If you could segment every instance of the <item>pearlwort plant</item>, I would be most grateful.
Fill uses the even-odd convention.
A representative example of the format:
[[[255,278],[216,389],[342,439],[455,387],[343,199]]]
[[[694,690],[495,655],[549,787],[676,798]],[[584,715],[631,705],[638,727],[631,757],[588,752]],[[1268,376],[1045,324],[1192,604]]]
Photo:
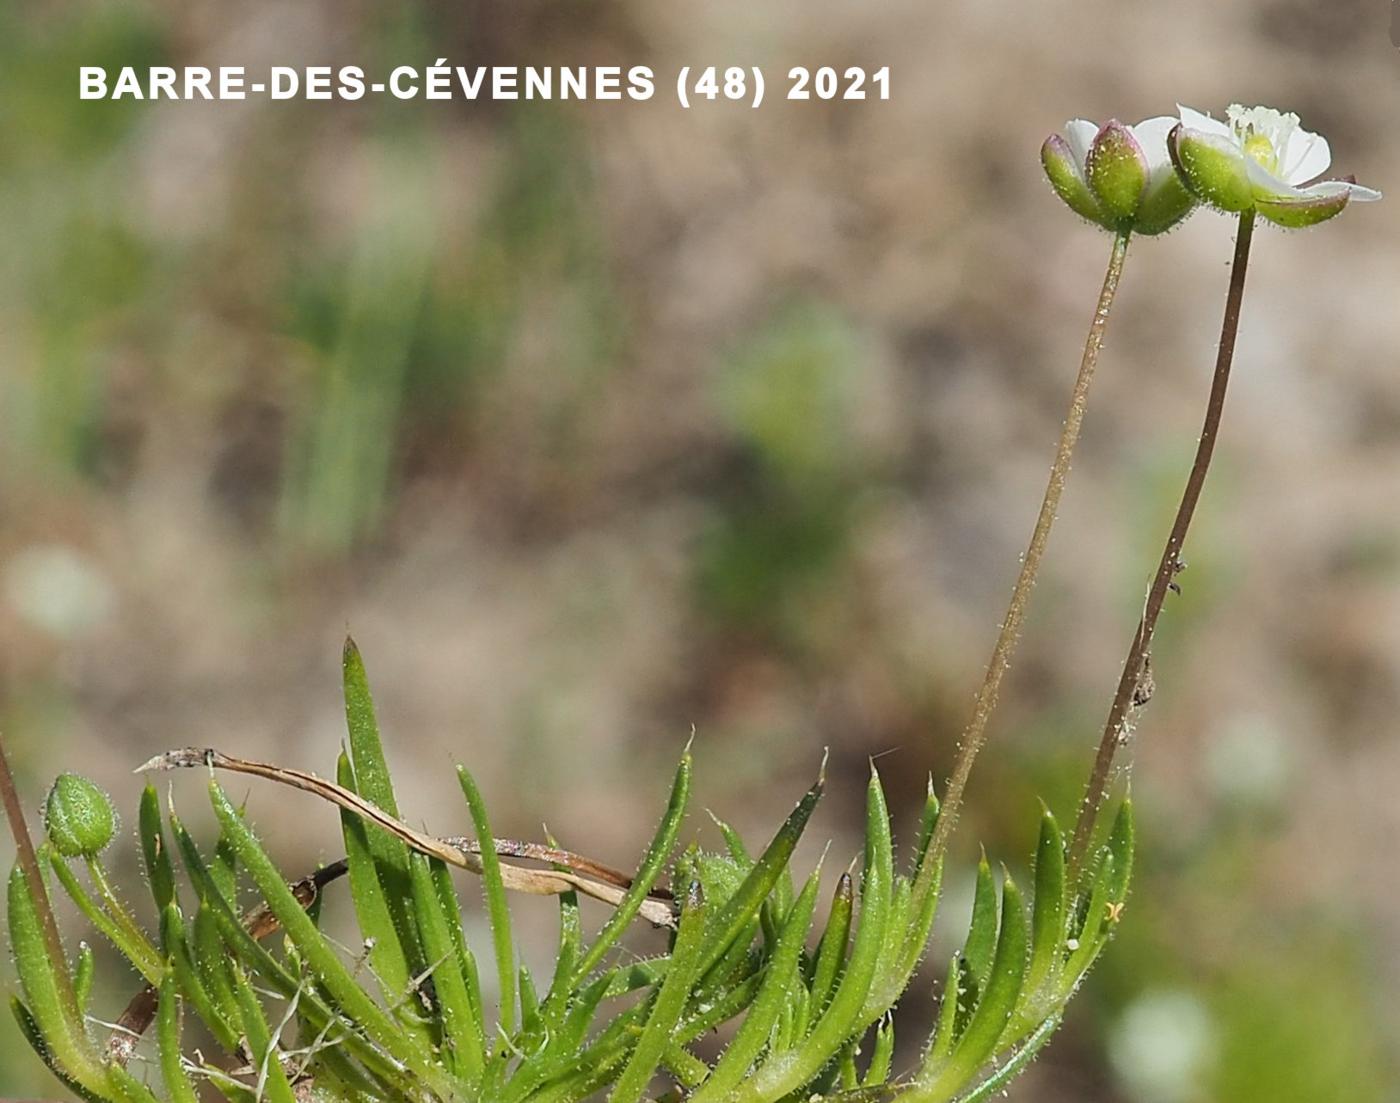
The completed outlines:
[[[1326,142],[1278,111],[1231,108],[1224,124],[1189,110],[1130,126],[1074,121],[1044,144],[1041,161],[1054,189],[1075,212],[1113,234],[1110,258],[1038,519],[943,800],[930,781],[913,847],[897,861],[882,781],[870,770],[862,861],[830,882],[823,865],[799,878],[792,857],[824,790],[824,770],[757,852],[725,823],[718,854],[682,842],[691,789],[692,750],[683,752],[657,828],[632,871],[619,871],[556,844],[497,838],[473,775],[458,767],[470,837],[430,834],[402,822],[360,652],[349,640],[342,659],[347,738],[333,778],[198,747],[157,755],[142,770],[204,769],[220,835],[201,845],[148,785],[136,816],[150,901],[138,910],[124,900],[102,863],[117,826],[109,798],[88,780],[63,774],[46,802],[46,840],[35,848],[0,744],[0,793],[19,852],[8,885],[8,926],[19,985],[10,1007],[38,1056],[72,1094],[91,1103],[188,1103],[215,1094],[235,1103],[566,1103],[604,1097],[613,1103],[778,1103],[783,1100],[972,1103],[1001,1093],[1051,1038],[1077,988],[1121,921],[1132,875],[1134,835],[1131,803],[1123,799],[1106,832],[1098,828],[1117,750],[1141,693],[1154,630],[1174,581],[1220,428],[1256,215],[1284,227],[1312,225],[1379,194],[1347,180],[1310,183],[1331,161]],[[946,847],[976,755],[981,750],[1060,500],[1131,234],[1158,235],[1178,223],[1199,201],[1240,217],[1217,366],[1195,462],[1120,678],[1072,840],[1043,808],[1028,892],[981,861],[967,937],[947,966],[932,1033],[911,1068],[894,1071],[894,1014],[925,956],[942,889]],[[346,856],[298,879],[279,868],[250,820],[218,782],[220,772],[250,775],[337,806]],[[70,957],[53,915],[50,879],[128,962],[141,984],[113,1024],[93,1008],[94,957],[85,942]],[[560,929],[552,974],[537,978],[519,959],[510,894],[556,897]],[[489,923],[489,945],[472,947],[465,935],[454,869],[475,878]],[[343,947],[321,930],[322,909],[347,894],[359,928],[359,946]],[[623,934],[640,923],[655,927],[666,949],[641,960],[621,950]],[[729,1042],[713,1062],[695,1044],[728,1023]],[[591,938],[581,922],[585,897],[608,915]],[[495,1000],[486,999],[481,970],[494,974]]]

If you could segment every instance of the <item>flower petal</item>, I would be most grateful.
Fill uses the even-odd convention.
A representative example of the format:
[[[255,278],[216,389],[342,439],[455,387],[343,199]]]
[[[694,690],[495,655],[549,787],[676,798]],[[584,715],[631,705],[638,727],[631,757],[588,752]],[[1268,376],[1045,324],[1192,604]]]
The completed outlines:
[[[1279,150],[1279,175],[1290,184],[1299,185],[1316,178],[1326,171],[1331,162],[1330,145],[1324,137],[1298,128],[1290,135],[1285,149]]]
[[[1321,181],[1299,189],[1301,193],[1309,197],[1329,197],[1344,193],[1348,195],[1351,201],[1367,202],[1376,201],[1382,198],[1382,192],[1358,184],[1350,179]]]
[[[1304,193],[1279,175],[1271,172],[1251,157],[1246,156],[1243,161],[1255,199],[1278,199],[1283,198],[1298,199],[1305,198]]]
[[[1090,148],[1100,128],[1098,124],[1084,119],[1072,119],[1065,125],[1065,136],[1081,174],[1084,172]]]
[[[1139,143],[1149,162],[1150,172],[1154,175],[1163,170],[1171,170],[1171,162],[1166,143],[1167,136],[1180,120],[1172,116],[1159,116],[1137,123],[1129,128]]]
[[[1223,121],[1215,119],[1210,116],[1183,105],[1177,104],[1180,122],[1188,128],[1202,133],[1215,135],[1221,137],[1234,138],[1234,133],[1230,126]]]

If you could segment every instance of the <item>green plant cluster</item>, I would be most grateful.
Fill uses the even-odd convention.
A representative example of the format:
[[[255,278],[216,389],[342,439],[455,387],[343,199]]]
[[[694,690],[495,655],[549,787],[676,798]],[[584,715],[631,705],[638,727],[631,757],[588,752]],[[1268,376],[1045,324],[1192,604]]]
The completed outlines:
[[[111,888],[96,850],[65,856],[49,841],[39,857],[82,912],[146,981],[104,1047],[93,1034],[93,955],[83,944],[74,961],[51,959],[42,928],[49,899],[36,899],[20,865],[8,882],[9,925],[22,992],[11,1004],[25,1035],[59,1080],[82,1099],[107,1103],[193,1103],[206,1085],[233,1103],[300,1103],[306,1099],[558,1103],[604,1096],[615,1103],[891,1099],[922,1103],[989,1098],[1025,1066],[1058,1026],[1065,1004],[1112,934],[1128,890],[1133,844],[1131,809],[1126,801],[1079,885],[1067,883],[1065,841],[1049,809],[1043,812],[1029,902],[1009,875],[1000,885],[985,858],[979,869],[970,930],[948,969],[935,1030],[915,1068],[895,1075],[893,1009],[909,988],[928,944],[942,885],[942,859],[929,851],[940,809],[931,784],[912,853],[898,870],[885,794],[873,768],[868,786],[864,856],[857,874],[839,874],[822,917],[822,868],[797,883],[791,860],[824,789],[819,777],[757,856],[723,823],[724,853],[679,846],[690,798],[692,758],[688,747],[678,766],[664,814],[636,872],[595,936],[586,937],[576,892],[559,895],[559,942],[552,977],[537,978],[519,962],[498,844],[478,847],[491,940],[481,959],[465,938],[459,900],[447,865],[348,809],[341,812],[347,859],[294,882],[271,859],[245,815],[211,777],[209,795],[222,832],[212,849],[202,847],[148,786],[137,818],[158,934],[152,938]],[[349,740],[338,764],[338,782],[396,818],[396,803],[359,651],[351,644],[344,665]],[[670,901],[669,950],[640,961],[619,947],[623,934],[656,899]],[[344,874],[363,941],[359,953],[341,947],[320,929],[321,909]],[[469,771],[458,772],[477,841],[493,840],[487,810]],[[712,1064],[695,1047],[722,1028],[730,1039]],[[192,1018],[223,1052],[190,1045]],[[495,1013],[483,995],[482,968],[495,970]],[[240,914],[237,900],[247,887],[261,900],[254,912]],[[68,781],[68,800],[106,800]]]

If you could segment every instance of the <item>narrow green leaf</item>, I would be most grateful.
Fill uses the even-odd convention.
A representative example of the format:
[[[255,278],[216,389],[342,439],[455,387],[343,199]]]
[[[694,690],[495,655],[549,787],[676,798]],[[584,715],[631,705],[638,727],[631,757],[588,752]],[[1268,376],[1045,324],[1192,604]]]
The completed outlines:
[[[801,952],[814,914],[820,875],[818,870],[810,876],[792,908],[779,936],[756,997],[743,1022],[711,1074],[690,1099],[690,1103],[722,1103],[745,1076],[767,1043],[781,1012],[788,1003],[795,987],[800,987],[799,970]]]
[[[172,903],[163,911],[161,919],[162,942],[169,957],[168,975],[172,974],[180,992],[226,1052],[231,1054],[237,1051],[242,1033],[241,1014],[233,997],[231,978],[215,977],[215,970],[221,975],[228,970],[228,960],[216,938],[213,949],[204,949],[200,955],[192,955],[177,906]],[[204,937],[209,938],[212,914],[202,905],[200,914],[205,917]],[[215,991],[211,991],[218,979],[224,983]]]
[[[782,918],[792,903],[793,886],[790,868],[786,869],[760,910],[760,920],[766,945],[770,948],[775,944],[782,925]],[[754,864],[740,835],[731,825],[711,814],[711,818],[721,832],[728,852],[736,867],[746,876]]]
[[[80,1012],[85,1013],[91,996],[95,967],[95,959],[90,945],[85,941],[80,941],[76,958],[74,972],[74,984],[75,994]]]
[[[853,1038],[843,1047],[838,1060],[838,1081],[843,1092],[853,1093],[859,1089],[859,1075],[855,1060],[858,1047],[858,1040]]]
[[[568,995],[568,987],[581,955],[583,938],[578,896],[575,891],[559,894],[559,940],[554,971],[549,990],[542,1013],[553,1028],[561,1020]]]
[[[924,862],[936,828],[941,809],[940,801],[936,793],[932,773],[927,778],[926,800],[921,815],[914,851],[914,857],[912,865],[912,875],[916,882]]]
[[[527,965],[522,963],[519,968],[517,982],[521,1008],[521,1029],[524,1036],[531,1037],[538,1035],[542,1028],[543,1024],[540,1014],[540,1000],[533,976]]]
[[[280,1047],[268,1024],[251,983],[235,962],[234,967],[234,990],[238,997],[245,1035],[256,1076],[255,1096],[270,1103],[298,1103],[287,1079],[280,1058]]]
[[[1035,887],[1034,891],[1031,956],[1025,983],[1025,995],[1032,999],[1058,970],[1062,962],[1066,932],[1067,887],[1063,835],[1048,806],[1043,812],[1035,862]]]
[[[957,1103],[980,1103],[1004,1094],[1008,1084],[1024,1071],[1035,1057],[1050,1040],[1061,1021],[1061,1014],[1057,1012],[1043,1022],[1011,1056],[970,1092],[960,1097]],[[918,1103],[919,1097],[917,1091],[906,1097],[908,1103]]]
[[[392,1000],[401,1000],[409,993],[413,978],[409,962],[379,876],[369,838],[370,827],[364,819],[346,810],[341,810],[340,817],[347,858],[352,900],[362,937],[371,946],[369,960],[371,968]],[[348,755],[342,750],[337,763],[337,783],[357,793],[356,780]],[[415,1013],[409,1011],[409,1028],[423,1034],[425,1028]],[[410,999],[403,1003],[410,1009],[418,1001]]]
[[[373,702],[361,653],[353,638],[347,637],[344,645],[342,661],[344,698],[351,757],[356,778],[360,787],[357,792],[393,817],[400,818],[386,757],[383,751]]]
[[[964,970],[964,962],[961,952],[954,954],[951,960],[941,996],[937,1025],[920,1074],[920,1080],[932,1077],[939,1070],[951,1054],[958,1035],[958,1023],[960,1018],[961,982]]]
[[[157,914],[161,915],[175,897],[175,885],[173,869],[164,834],[158,794],[153,786],[147,785],[143,791],[139,808],[139,830],[144,863]]]
[[[468,805],[480,848],[483,887],[493,938],[500,996],[499,1027],[507,1035],[514,1032],[517,1019],[516,965],[509,906],[485,804],[473,777],[465,767],[459,765],[457,769],[459,783]]]
[[[811,1012],[815,1015],[824,1011],[834,993],[846,958],[854,903],[854,891],[853,882],[849,872],[843,872],[838,882],[832,901],[826,926],[818,946],[811,986]]]
[[[702,971],[702,947],[705,940],[708,914],[698,885],[696,881],[691,887],[681,913],[678,930],[671,955],[671,967],[656,996],[640,1037],[609,1098],[609,1103],[639,1103],[680,1021],[692,984]]]
[[[551,1035],[550,1044],[525,1059],[508,1082],[504,1095],[505,1103],[526,1098],[543,1085],[582,1064],[581,1048],[598,1007],[608,992],[609,979],[606,975],[595,978],[579,993],[570,1005],[565,1005],[567,1013]]]
[[[72,1020],[55,969],[67,969],[66,961],[51,962],[40,925],[39,913],[21,867],[17,865],[12,869],[8,884],[8,924],[15,965],[27,1003],[27,1012],[54,1063],[67,1077],[87,1092],[101,1096],[107,1087],[98,1055],[82,1024]]]
[[[921,866],[912,884],[904,944],[896,966],[884,971],[882,983],[884,995],[890,1006],[903,994],[928,947],[940,900],[943,866],[943,858],[939,857],[931,866]]]
[[[353,1026],[338,1007],[334,1014],[317,993],[306,993],[301,978],[292,974],[245,929],[230,900],[224,896],[193,840],[172,810],[170,816],[171,831],[187,874],[202,904],[210,910],[216,921],[222,938],[245,968],[251,967],[284,998],[290,999],[301,993],[301,1005],[319,1032],[329,1024]],[[381,1049],[354,1029],[344,1029],[343,1042],[374,1076],[401,1093],[415,1090],[403,1068],[411,1043],[402,1039]],[[239,835],[249,830],[241,824],[241,815],[224,802],[239,822]],[[303,915],[302,921],[315,930],[309,919]],[[226,832],[224,837],[233,845],[233,836]]]
[[[957,1090],[994,1054],[1014,1011],[1021,989],[1027,965],[1028,943],[1027,920],[1019,889],[1008,875],[1003,882],[1000,928],[993,963],[982,996],[947,1065],[934,1082],[935,1097],[938,1089]]]
[[[997,890],[992,871],[984,853],[979,863],[972,916],[968,935],[964,948],[964,956],[979,989],[984,988],[991,967],[997,939]]]
[[[109,1097],[85,1087],[70,1075],[57,1061],[41,1028],[31,1012],[18,998],[11,996],[10,1001],[11,1011],[25,1039],[53,1075],[70,1091],[89,1103],[110,1103]]]
[[[168,1103],[197,1103],[197,1093],[182,1064],[179,1012],[175,974],[172,970],[168,970],[161,983],[157,1014],[157,1036],[159,1063]]]
[[[386,758],[383,750],[373,703],[362,657],[353,639],[347,637],[343,654],[343,683],[353,790],[391,816],[399,819],[399,811]],[[418,975],[430,964],[423,953],[408,905],[411,891],[407,846],[398,838],[378,827],[366,824],[366,844],[373,858],[390,914],[407,963],[410,977]]]
[[[849,962],[828,1008],[818,1019],[804,1044],[779,1058],[766,1062],[734,1092],[733,1103],[755,1103],[780,1098],[810,1082],[847,1042],[862,1032],[879,1014],[870,1014],[866,1002],[885,942],[892,893],[893,861],[889,815],[877,772],[872,768],[867,794],[865,866],[858,924]]]
[[[216,844],[213,858],[208,865],[208,873],[224,899],[236,908],[238,903],[237,857],[231,841],[226,833],[221,832]],[[245,809],[240,807],[239,816],[245,815]]]
[[[684,1089],[693,1089],[704,1081],[710,1072],[709,1066],[702,1060],[692,1054],[680,1044],[672,1043],[666,1049],[662,1059],[662,1067],[669,1071]]]
[[[412,853],[410,861],[414,909],[424,948],[434,965],[432,978],[443,1025],[445,1063],[449,1069],[470,1080],[480,1074],[486,1061],[483,1045],[484,1030],[470,997],[466,981],[462,973],[455,945],[434,886],[426,856]]]
[[[343,1013],[359,1022],[374,1040],[405,1063],[434,1092],[445,1097],[461,1089],[444,1074],[430,1052],[425,1052],[416,1039],[406,1036],[400,1027],[366,994],[306,914],[277,869],[217,783],[210,782],[210,796],[217,818],[233,841],[240,863],[248,872],[283,929]]]
[[[691,752],[688,744],[683,753],[674,778],[666,809],[633,881],[623,898],[573,970],[568,989],[575,988],[585,976],[598,966],[636,916],[642,904],[656,883],[672,852],[688,805],[693,764]]]
[[[1061,989],[1065,999],[1093,962],[1104,945],[1105,933],[1110,921],[1110,890],[1116,880],[1115,863],[1112,853],[1105,848],[1101,853],[1101,859],[1098,865],[1091,895],[1085,909],[1083,922],[1077,933],[1067,944],[1070,954],[1062,975]]]
[[[428,862],[433,884],[454,945],[459,967],[465,977],[469,977],[475,972],[475,963],[471,952],[466,943],[460,906],[451,872],[445,863],[435,858],[429,858]],[[478,1018],[481,1013],[478,1006]]]
[[[762,905],[777,884],[786,868],[824,789],[824,763],[820,776],[798,803],[736,891],[711,919],[702,954],[702,976],[707,974],[757,916]]]
[[[1121,904],[1126,900],[1133,870],[1135,826],[1131,799],[1125,799],[1120,806],[1110,833],[1107,846],[1114,859],[1113,876],[1108,886],[1109,901],[1114,904]]]
[[[895,1035],[893,1018],[886,1016],[877,1025],[873,1052],[865,1075],[862,1081],[862,1088],[872,1088],[885,1084],[889,1078],[893,1059]]]

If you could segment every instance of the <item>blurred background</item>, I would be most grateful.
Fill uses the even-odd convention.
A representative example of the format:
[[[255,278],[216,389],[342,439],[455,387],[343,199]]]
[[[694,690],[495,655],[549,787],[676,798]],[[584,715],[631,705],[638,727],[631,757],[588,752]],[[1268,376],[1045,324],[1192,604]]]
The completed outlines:
[[[565,845],[628,867],[651,832],[680,747],[697,732],[697,799],[758,841],[778,823],[831,747],[831,793],[810,834],[854,856],[867,759],[878,754],[901,833],[910,836],[928,770],[945,777],[1031,525],[1110,244],[1054,199],[1036,161],[1041,140],[1072,116],[1142,118],[1188,104],[1219,113],[1233,99],[1291,108],[1332,140],[1336,171],[1400,194],[1400,64],[1385,0],[1114,3],[641,3],[81,2],[0,6],[0,718],[33,811],[57,771],[85,771],[134,819],[141,760],[189,743],[330,773],[342,731],[338,656],[348,628],[364,649],[407,817],[443,834],[465,829],[450,762],[468,761],[484,785],[500,833],[539,838],[543,820]],[[1017,1100],[1167,1103],[1400,1100],[1400,896],[1395,889],[1400,770],[1400,223],[1396,196],[1307,233],[1258,235],[1225,437],[1154,656],[1158,687],[1130,751],[1141,828],[1138,886],[1116,943],[1072,1009],[1060,1039],[1011,1093]],[[1231,224],[1201,213],[1168,238],[1134,243],[1061,521],[958,838],[938,956],[960,935],[978,846],[1024,870],[1042,797],[1069,819],[1196,440],[1227,277]],[[662,87],[650,103],[83,103],[75,91],[78,65],[427,65],[442,55],[452,64],[650,64]],[[667,78],[682,64],[892,66],[891,102],[675,106]],[[338,818],[308,796],[235,784],[290,873],[337,856]],[[2,1017],[0,1093],[59,1096]],[[546,958],[555,908],[526,900],[517,909]],[[932,975],[905,1000],[911,1045],[931,1010]],[[115,1018],[134,982],[113,964],[98,1001]],[[173,793],[197,824],[203,802],[197,778],[173,778]],[[113,864],[139,877],[128,831]],[[688,833],[719,845],[698,811]]]

